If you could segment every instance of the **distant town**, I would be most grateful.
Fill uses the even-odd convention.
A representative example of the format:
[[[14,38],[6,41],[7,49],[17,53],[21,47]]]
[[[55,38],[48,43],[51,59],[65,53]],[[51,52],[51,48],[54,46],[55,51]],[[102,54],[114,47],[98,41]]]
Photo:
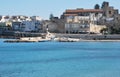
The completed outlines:
[[[45,20],[38,16],[30,16],[32,17],[22,15],[12,16],[7,16],[9,15],[3,16],[1,14],[0,19],[0,36],[3,37],[12,37],[10,36],[17,37],[22,36],[26,37],[31,36],[39,36],[41,32],[42,33],[46,33],[46,29],[48,28],[48,31],[52,33],[61,34],[95,34],[99,35],[99,34],[103,35],[112,34],[120,34],[120,17],[119,10],[113,7],[115,6],[109,6],[109,2],[103,2],[101,5],[97,4],[96,3],[93,9],[87,9],[81,8],[71,9],[67,8],[63,13],[62,12],[60,18],[58,17],[54,17],[53,13],[52,15],[51,13],[50,16],[49,20]]]

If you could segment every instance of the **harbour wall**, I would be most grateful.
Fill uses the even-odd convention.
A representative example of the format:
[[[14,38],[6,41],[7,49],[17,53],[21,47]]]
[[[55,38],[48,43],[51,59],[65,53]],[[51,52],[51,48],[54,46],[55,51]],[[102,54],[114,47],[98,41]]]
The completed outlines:
[[[65,37],[69,38],[67,37],[72,38],[79,38],[89,40],[120,40],[120,35],[105,35],[91,34],[55,34],[56,37]]]

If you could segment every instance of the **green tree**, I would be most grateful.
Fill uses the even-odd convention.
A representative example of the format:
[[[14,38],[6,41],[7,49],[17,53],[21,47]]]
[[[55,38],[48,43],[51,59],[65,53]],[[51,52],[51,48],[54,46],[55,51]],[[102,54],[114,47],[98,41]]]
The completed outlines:
[[[98,4],[97,3],[94,7],[94,9],[100,9],[100,5]]]
[[[106,34],[108,32],[108,28],[104,28],[100,31],[102,34]]]
[[[51,21],[54,17],[54,15],[52,14],[50,14],[49,18]]]

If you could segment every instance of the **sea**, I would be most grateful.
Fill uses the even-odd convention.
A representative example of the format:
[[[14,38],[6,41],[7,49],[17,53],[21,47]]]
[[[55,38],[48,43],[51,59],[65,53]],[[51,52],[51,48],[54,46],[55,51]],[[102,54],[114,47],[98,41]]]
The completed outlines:
[[[6,43],[2,42],[6,39],[0,39],[0,77],[120,77],[120,42],[46,42],[28,43]]]

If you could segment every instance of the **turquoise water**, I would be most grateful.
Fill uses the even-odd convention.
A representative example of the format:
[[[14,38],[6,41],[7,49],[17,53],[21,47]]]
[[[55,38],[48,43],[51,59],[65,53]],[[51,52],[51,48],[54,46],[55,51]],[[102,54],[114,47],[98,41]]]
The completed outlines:
[[[77,42],[73,43],[55,42],[50,42],[30,43],[3,43],[3,41],[1,38],[0,43],[0,77],[120,77],[120,42]]]

